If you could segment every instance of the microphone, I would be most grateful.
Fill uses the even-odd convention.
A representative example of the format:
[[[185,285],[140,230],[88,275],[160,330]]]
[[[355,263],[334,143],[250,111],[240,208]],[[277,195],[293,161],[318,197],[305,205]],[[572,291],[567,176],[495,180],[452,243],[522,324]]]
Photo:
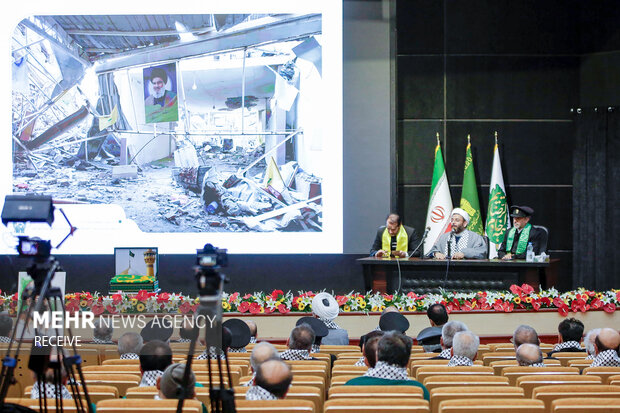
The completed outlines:
[[[451,258],[452,252],[452,240],[455,234],[455,228],[456,227],[452,226],[451,230],[447,244],[447,258]]]

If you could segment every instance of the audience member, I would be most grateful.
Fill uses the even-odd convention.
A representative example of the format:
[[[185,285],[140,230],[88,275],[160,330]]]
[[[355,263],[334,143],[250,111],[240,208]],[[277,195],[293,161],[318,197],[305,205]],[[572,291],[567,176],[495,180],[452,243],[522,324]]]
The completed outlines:
[[[291,332],[291,334],[287,342],[288,349],[279,355],[282,360],[307,360],[312,359],[309,354],[315,339],[314,331],[307,323],[302,323],[294,328]]]
[[[582,352],[585,350],[580,347],[580,342],[583,336],[584,326],[581,321],[574,318],[567,318],[558,324],[558,339],[559,343],[554,347],[553,351],[549,352],[547,356],[551,356],[557,352]]]
[[[480,342],[479,337],[470,331],[460,331],[453,336],[452,356],[447,366],[472,366],[477,354]]]
[[[620,358],[618,352],[620,348],[620,333],[616,330],[609,328],[602,328],[595,339],[595,350],[596,356],[593,360],[591,367],[597,367],[601,366],[612,367],[620,367]]]
[[[253,386],[249,388],[246,394],[246,400],[273,400],[285,398],[293,378],[292,370],[287,364],[279,360],[268,360],[259,365],[256,374]]]
[[[393,311],[382,314],[379,321],[379,326],[380,330],[385,332],[390,331],[397,331],[404,334],[409,328],[410,324],[406,317],[399,312],[391,312]]]
[[[185,372],[186,365],[181,363],[175,363],[166,367],[162,375],[156,379],[156,384],[159,394],[159,398],[164,399],[179,399],[181,387]],[[189,379],[187,385],[187,390],[193,399],[196,395],[195,391],[196,383],[196,378],[194,372],[190,370],[189,375]]]
[[[519,325],[515,330],[513,334],[512,342],[514,346],[515,350],[522,344],[533,344],[539,347],[540,341],[538,335],[535,329],[530,326],[526,325]]]
[[[383,335],[378,335],[367,339],[364,345],[364,350],[363,355],[364,363],[367,367],[372,368],[376,367],[377,359],[377,354],[378,344],[380,339]]]
[[[369,368],[364,376],[354,378],[344,383],[347,385],[408,385],[420,387],[423,389],[425,399],[429,401],[429,392],[420,382],[409,379],[407,372],[407,367],[411,353],[412,341],[409,337],[397,331],[391,331],[384,334],[378,341],[377,356],[377,362],[374,368]]]
[[[376,363],[376,354],[372,355],[370,354],[370,361],[366,356],[366,343],[370,340],[374,338],[379,338],[383,336],[384,332],[379,330],[374,330],[360,337],[360,345],[363,356],[354,364],[357,366],[366,366],[373,367]],[[377,343],[378,340],[372,343],[372,351],[369,347],[369,352],[373,351],[376,353]],[[372,365],[369,364],[372,359]]]
[[[448,314],[444,304],[436,303],[430,306],[427,310],[427,316],[429,319],[430,327],[427,327],[420,331],[417,337],[418,344],[423,346],[424,352],[440,352],[442,349],[440,341],[441,341],[442,329],[443,325],[448,322]]]
[[[197,320],[190,318],[185,317],[183,323],[179,331],[179,339],[175,342],[191,342],[193,338],[198,336],[199,331],[194,329],[194,324]]]
[[[251,336],[250,343],[254,344],[255,343],[257,342],[257,325],[254,321],[248,320],[244,320],[250,329]]]
[[[322,344],[331,345],[349,345],[349,339],[347,330],[343,329],[333,321],[339,316],[339,304],[331,294],[324,292],[316,294],[312,301],[312,310],[315,316],[324,323],[328,330],[328,334],[322,340]]]
[[[441,346],[443,350],[441,352],[438,356],[430,358],[441,360],[441,359],[448,360],[452,357],[451,348],[452,348],[454,335],[459,332],[468,331],[468,327],[463,323],[459,321],[454,320],[446,323],[442,328],[442,335],[440,341]]]
[[[11,341],[10,338],[13,322],[9,315],[3,312],[0,316],[0,343],[8,343]]]
[[[240,319],[228,319],[221,325],[225,328],[229,328],[231,335],[231,340],[228,351],[230,352],[243,353],[247,353],[246,347],[250,342],[251,336],[251,332],[249,326],[245,322]]]
[[[112,341],[112,339],[114,328],[110,319],[108,323],[102,323],[101,319],[94,321],[93,338],[93,343],[98,344],[117,344]]]
[[[596,328],[588,331],[584,339],[584,346],[588,355],[585,360],[593,360],[596,355],[595,340],[601,329],[600,328]]]
[[[160,322],[156,322],[155,319],[147,323],[140,333],[142,337],[145,344],[153,340],[157,340],[162,341],[168,343],[173,332],[173,328],[170,326],[165,326]]]
[[[255,345],[250,357],[250,363],[252,368],[253,374],[252,378],[241,386],[251,386],[256,376],[256,372],[258,368],[263,362],[270,360],[280,360],[279,354],[277,350],[271,343],[267,342],[260,342]]]
[[[139,354],[141,349],[143,345],[143,340],[141,335],[137,333],[133,332],[126,332],[119,338],[118,343],[118,351],[120,355],[120,359],[139,359]]]
[[[319,319],[312,317],[307,316],[299,319],[296,323],[297,326],[305,323],[311,327],[314,333],[315,337],[311,350],[312,353],[316,353],[320,352],[320,347],[323,338],[327,336],[329,330],[323,322]]]
[[[31,399],[40,399],[43,392],[45,399],[56,399],[57,388],[54,382],[54,371],[53,367],[58,364],[56,356],[51,356],[50,359],[49,366],[46,370],[43,376],[44,378],[44,383],[40,384],[37,379],[36,375],[33,372],[34,382],[31,392]],[[60,362],[60,383],[59,394],[62,399],[72,399],[71,393],[66,386],[68,379],[67,371]]]
[[[172,364],[172,350],[168,344],[159,340],[151,340],[142,347],[139,358],[140,362],[140,369],[142,376],[139,386],[155,386],[158,378],[162,376],[166,368]]]
[[[528,343],[524,343],[519,346],[516,350],[516,359],[519,366],[544,367],[543,358],[543,354],[539,346],[535,344]]]

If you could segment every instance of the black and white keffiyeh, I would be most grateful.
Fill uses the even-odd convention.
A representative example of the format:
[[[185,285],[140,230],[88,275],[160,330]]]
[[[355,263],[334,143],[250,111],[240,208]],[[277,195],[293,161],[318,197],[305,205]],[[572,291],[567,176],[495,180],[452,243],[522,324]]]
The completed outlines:
[[[457,236],[450,236],[446,242],[446,251],[448,251],[448,243],[450,243],[450,251],[453,256],[456,252],[461,252],[467,248],[469,237],[469,231],[464,230],[460,236],[458,236],[459,239],[457,243],[456,240]]]
[[[452,356],[451,351],[451,349],[443,349],[437,357],[449,360]]]
[[[129,359],[139,359],[139,355],[135,353],[126,353],[122,355],[121,354],[120,359],[126,360]]]
[[[326,326],[329,329],[340,329],[340,327],[332,320],[330,320],[322,318],[319,317],[318,319],[322,321]]]
[[[250,380],[243,384],[241,384],[241,386],[246,387],[252,386],[254,382],[255,376],[256,378],[256,373],[253,373],[253,374]]]
[[[250,339],[250,343],[253,344],[257,343],[257,338],[255,337],[251,337]]]
[[[254,386],[250,387],[247,392],[245,396],[246,400],[277,400],[277,397],[265,389],[259,386]]]
[[[280,358],[283,360],[310,360],[311,358],[309,354],[308,350],[294,350],[290,349],[280,353]]]
[[[586,357],[585,356],[585,360],[592,360],[596,357],[595,356],[591,354]]]
[[[147,371],[144,371],[139,387],[150,386],[156,386],[157,380],[157,378],[162,376],[164,372],[160,370],[151,370]]]
[[[453,356],[450,360],[448,364],[448,366],[473,366],[473,361],[467,357],[463,356]]]
[[[10,343],[11,341],[10,337],[2,336],[0,336],[0,343]]]
[[[97,338],[93,338],[92,342],[95,344],[117,344],[110,340],[104,340]]]
[[[388,363],[379,360],[374,368],[369,368],[367,372],[363,376],[385,379],[394,380],[408,380],[407,372],[406,368],[388,364]]]
[[[239,348],[234,348],[230,347],[228,350],[229,353],[246,353],[248,352],[246,348],[245,347]]]
[[[613,367],[620,367],[620,358],[616,350],[610,349],[599,353],[593,360],[591,367],[598,367],[602,366]]]
[[[56,386],[52,383],[43,383],[43,390],[45,394],[45,398],[50,399],[55,399],[56,391]],[[38,382],[34,382],[31,392],[31,399],[39,399],[40,397],[39,386]],[[62,399],[72,399],[71,393],[69,391],[64,385],[61,385],[60,392]]]
[[[208,359],[206,358],[215,359],[219,357],[221,359],[225,359],[225,355],[223,351],[221,350],[217,351],[215,347],[209,347],[208,352],[207,354],[207,350],[205,350],[200,355],[196,357],[196,359],[203,360]]]
[[[560,343],[559,343],[554,347],[553,351],[555,352],[559,352],[569,348],[573,349],[577,349],[581,351],[584,351],[581,347],[579,342],[575,341],[568,341]]]
[[[353,365],[358,366],[363,366],[367,365],[365,363],[365,357],[362,357]]]
[[[191,342],[191,339],[184,338],[180,338],[177,342],[182,343]]]
[[[543,363],[535,363],[530,366],[532,367],[545,367],[547,366]]]
[[[320,351],[320,345],[316,344],[313,344],[311,350],[312,353],[319,353]]]

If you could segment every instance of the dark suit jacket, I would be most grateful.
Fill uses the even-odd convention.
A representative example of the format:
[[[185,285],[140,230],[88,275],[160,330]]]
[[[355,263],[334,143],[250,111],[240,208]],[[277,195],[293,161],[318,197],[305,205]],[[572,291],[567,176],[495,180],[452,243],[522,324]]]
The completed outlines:
[[[408,236],[408,250],[407,252],[410,256],[413,251],[418,245],[420,241],[419,237],[415,229],[411,227],[403,226]],[[377,253],[376,252],[382,249],[382,236],[386,226],[380,226],[377,232],[374,242],[370,251],[370,255],[373,256]],[[420,256],[421,248],[416,251],[415,256]]]
[[[506,231],[503,241],[499,248],[498,253],[499,258],[502,258],[508,252],[512,252],[513,258],[518,259],[526,259],[526,250],[521,254],[515,254],[521,233],[516,233],[513,241],[512,250],[510,251],[506,251],[506,247],[508,236],[508,231]],[[528,242],[532,242],[533,248],[535,255],[539,255],[542,251],[541,250],[542,246],[542,242],[546,234],[544,230],[532,227],[530,231],[529,238]]]

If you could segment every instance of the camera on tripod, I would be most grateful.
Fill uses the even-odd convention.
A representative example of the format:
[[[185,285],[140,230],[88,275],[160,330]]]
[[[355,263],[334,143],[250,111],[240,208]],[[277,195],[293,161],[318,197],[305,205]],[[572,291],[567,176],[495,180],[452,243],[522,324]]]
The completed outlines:
[[[228,258],[226,249],[220,249],[215,247],[211,244],[206,244],[202,250],[197,250],[197,260],[196,265],[203,269],[207,269],[225,267],[228,265]]]
[[[19,236],[18,239],[17,251],[21,257],[29,257],[36,258],[45,259],[50,257],[52,248],[51,241],[47,240],[43,240],[39,238],[32,238],[25,236]]]

